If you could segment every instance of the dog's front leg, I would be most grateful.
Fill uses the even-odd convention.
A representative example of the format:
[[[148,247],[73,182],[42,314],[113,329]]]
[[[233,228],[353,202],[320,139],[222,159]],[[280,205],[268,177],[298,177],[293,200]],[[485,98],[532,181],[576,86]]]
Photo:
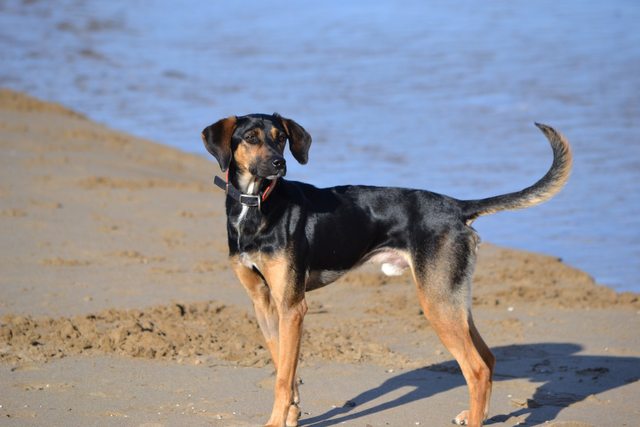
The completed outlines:
[[[253,270],[248,268],[239,262],[232,262],[233,269],[252,301],[257,321],[262,332],[271,355],[276,371],[278,367],[278,313],[269,288],[260,275]]]
[[[297,407],[298,399],[294,384],[299,356],[303,319],[307,311],[307,302],[304,298],[297,302],[282,302],[278,305],[279,309],[279,329],[278,364],[275,386],[275,398],[271,416],[266,426],[271,427],[296,426],[299,415],[299,411]]]
[[[305,301],[295,304],[285,304],[283,299],[286,276],[281,269],[272,268],[265,270],[270,282],[281,284],[275,289],[278,302],[274,298],[266,278],[236,260],[231,260],[234,271],[250,297],[253,304],[257,320],[265,339],[268,348],[271,354],[276,372],[276,385],[278,381],[278,376],[280,361],[280,342],[279,338],[283,316],[291,321],[292,313],[294,318],[296,312],[302,312],[299,322],[301,326],[302,318],[307,309]],[[291,383],[292,395],[286,417],[286,426],[291,427],[296,427],[300,415],[298,386],[295,379],[301,331],[296,332],[298,343],[296,349],[295,362],[292,375],[294,379]],[[287,333],[291,336],[289,329],[285,326]],[[276,390],[276,404],[279,394]],[[280,311],[284,316],[279,315]],[[283,354],[290,354],[288,351]],[[283,424],[274,424],[279,426]]]

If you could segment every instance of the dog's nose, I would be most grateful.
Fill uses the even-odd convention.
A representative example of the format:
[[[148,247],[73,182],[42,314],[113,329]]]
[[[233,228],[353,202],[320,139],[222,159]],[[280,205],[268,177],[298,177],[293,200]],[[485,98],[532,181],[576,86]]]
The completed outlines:
[[[274,167],[278,170],[282,170],[285,168],[286,164],[286,163],[285,159],[281,158],[276,158],[278,159],[274,159],[272,163]]]

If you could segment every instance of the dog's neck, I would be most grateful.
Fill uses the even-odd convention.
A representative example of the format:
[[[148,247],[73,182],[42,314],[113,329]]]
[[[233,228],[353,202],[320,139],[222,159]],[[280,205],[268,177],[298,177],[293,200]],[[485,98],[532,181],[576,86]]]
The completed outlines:
[[[252,244],[253,236],[259,232],[262,222],[262,214],[259,201],[257,208],[236,202],[231,205],[227,204],[227,209],[232,208],[228,211],[228,221],[237,234],[234,240],[237,248],[241,253],[245,247]],[[234,186],[238,191],[244,195],[256,196],[261,199],[266,186],[268,186],[270,181],[266,179],[257,177],[247,172],[236,169],[230,171],[228,177],[228,184]],[[241,206],[240,210],[236,210]],[[233,197],[227,200],[234,199]]]
[[[260,208],[262,202],[264,202],[271,193],[276,185],[278,178],[270,179],[259,177],[234,167],[227,172],[227,176],[225,181],[216,176],[214,182],[216,185],[226,191],[230,198],[238,202],[245,207],[256,207]]]
[[[261,189],[261,185],[264,180],[251,174],[248,172],[243,172],[238,170],[230,176],[231,183],[242,193],[252,195],[257,195]]]

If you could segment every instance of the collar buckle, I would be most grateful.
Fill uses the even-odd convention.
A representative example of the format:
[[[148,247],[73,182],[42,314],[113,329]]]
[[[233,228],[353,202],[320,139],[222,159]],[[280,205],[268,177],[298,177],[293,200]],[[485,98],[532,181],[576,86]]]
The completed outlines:
[[[261,208],[261,196],[257,195],[241,194],[240,193],[238,201],[244,206],[251,207],[256,207]]]

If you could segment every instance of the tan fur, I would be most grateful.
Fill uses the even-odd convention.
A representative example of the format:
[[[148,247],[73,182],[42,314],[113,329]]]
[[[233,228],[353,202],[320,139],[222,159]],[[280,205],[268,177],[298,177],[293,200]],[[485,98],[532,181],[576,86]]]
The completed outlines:
[[[281,133],[277,128],[273,127],[270,132],[272,140],[275,141],[278,146],[281,150],[281,152],[284,148],[284,145],[286,141],[286,138],[280,139],[280,133]]]

